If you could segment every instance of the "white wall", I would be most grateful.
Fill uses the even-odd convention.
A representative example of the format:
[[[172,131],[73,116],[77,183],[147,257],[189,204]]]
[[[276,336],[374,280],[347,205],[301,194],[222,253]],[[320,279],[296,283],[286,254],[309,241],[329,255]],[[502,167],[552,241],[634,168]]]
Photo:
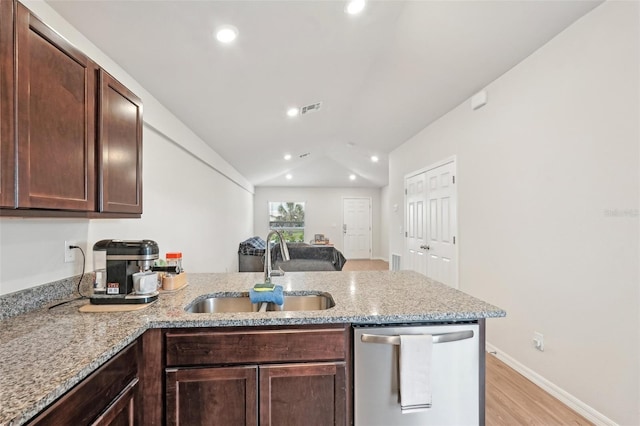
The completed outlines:
[[[253,219],[253,196],[204,164],[154,130],[145,127],[144,142],[144,212],[142,220],[122,220],[104,219],[91,221],[88,240],[92,242],[108,238],[152,239],[159,243],[161,258],[169,251],[181,251],[183,255],[183,266],[189,272],[234,272],[238,270],[237,244],[248,233],[252,233]]]
[[[389,245],[390,221],[390,216],[395,213],[392,206],[389,201],[389,187],[388,185],[380,189],[380,246],[379,248],[382,258],[390,262],[391,260]]]
[[[314,234],[320,233],[330,240],[338,250],[343,251],[342,225],[343,221],[343,197],[362,197],[371,198],[372,204],[372,258],[386,260],[386,251],[381,250],[381,200],[379,188],[323,188],[301,187],[256,187],[254,202],[254,233],[264,239],[268,235],[269,226],[268,203],[272,201],[305,201],[305,241],[312,240]]]
[[[92,270],[91,249],[94,242],[101,238],[154,239],[159,243],[162,257],[166,251],[183,251],[185,269],[194,272],[220,272],[237,270],[237,243],[253,230],[253,186],[164,107],[135,80],[66,22],[43,1],[26,0],[22,2],[44,21],[93,59],[142,98],[144,106],[143,198],[144,212],[141,219],[114,220],[28,219],[0,218],[0,294],[5,294],[79,274],[82,266],[79,259],[75,264],[63,264],[63,248],[65,240],[77,240],[88,255],[87,270]]]
[[[390,155],[390,204],[403,204],[403,175],[454,154],[458,161],[460,289],[506,309],[507,318],[488,321],[487,340],[504,353],[578,399],[604,417],[623,425],[640,424],[639,281],[639,192],[640,44],[638,2],[605,2],[487,87],[488,105],[474,112],[465,102],[409,140]],[[391,215],[390,251],[402,250],[404,240],[396,230],[402,225],[402,215]],[[533,350],[532,337],[534,330],[545,334],[545,352]]]

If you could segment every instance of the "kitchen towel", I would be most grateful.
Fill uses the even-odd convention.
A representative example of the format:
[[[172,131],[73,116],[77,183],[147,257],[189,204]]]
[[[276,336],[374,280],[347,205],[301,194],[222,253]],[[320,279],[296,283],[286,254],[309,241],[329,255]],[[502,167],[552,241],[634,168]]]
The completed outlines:
[[[427,410],[431,407],[432,402],[431,385],[431,361],[432,355],[433,339],[431,335],[400,335],[399,372],[399,393],[401,409],[403,414]]]

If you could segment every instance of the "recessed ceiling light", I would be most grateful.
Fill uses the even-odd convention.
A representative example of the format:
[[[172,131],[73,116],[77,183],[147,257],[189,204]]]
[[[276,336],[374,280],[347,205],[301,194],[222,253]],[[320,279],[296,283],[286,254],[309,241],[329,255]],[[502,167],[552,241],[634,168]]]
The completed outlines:
[[[370,158],[372,162],[378,162],[379,160],[379,158],[377,156],[373,155],[374,156],[370,156],[372,157]]]
[[[288,174],[285,176],[287,180],[291,180],[293,176],[290,174]]]
[[[363,10],[365,6],[365,0],[352,0],[347,3],[347,4],[345,8],[345,12],[349,14],[354,15],[358,14],[363,11]]]
[[[292,155],[290,154],[285,154],[284,156],[284,160],[288,160],[287,161],[291,159],[292,157]]]
[[[225,25],[218,28],[216,32],[216,39],[223,43],[229,43],[236,39],[238,35],[238,29],[230,25]]]
[[[356,175],[354,174],[350,174],[349,177],[349,179],[353,181],[354,180],[356,180]]]
[[[299,108],[295,107],[292,107],[288,109],[286,113],[288,117],[294,117],[298,115],[300,111]]]

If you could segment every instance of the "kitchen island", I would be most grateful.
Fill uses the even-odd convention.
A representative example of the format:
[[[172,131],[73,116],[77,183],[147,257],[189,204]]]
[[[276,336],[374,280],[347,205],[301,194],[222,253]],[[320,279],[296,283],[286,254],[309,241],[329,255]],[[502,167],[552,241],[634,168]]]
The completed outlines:
[[[162,293],[158,301],[145,309],[133,312],[107,313],[82,313],[77,310],[86,300],[75,302],[49,310],[42,309],[4,320],[0,329],[0,424],[22,425],[60,397],[150,329],[319,325],[324,324],[388,324],[478,320],[506,316],[503,310],[411,271],[356,272],[290,272],[272,281],[283,286],[286,294],[330,293],[336,305],[330,309],[314,311],[298,311],[194,314],[185,311],[193,302],[211,296],[230,296],[243,294],[263,278],[261,273],[213,274],[189,274],[187,287],[175,293]]]

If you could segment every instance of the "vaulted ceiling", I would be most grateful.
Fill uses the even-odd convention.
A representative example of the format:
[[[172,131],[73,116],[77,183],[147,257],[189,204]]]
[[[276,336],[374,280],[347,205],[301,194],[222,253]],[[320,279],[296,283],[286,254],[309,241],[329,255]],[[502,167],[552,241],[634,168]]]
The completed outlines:
[[[601,1],[560,0],[512,1],[368,1],[361,15],[345,14],[345,2],[327,0],[185,1],[47,0],[52,7],[123,68],[217,152],[256,186],[382,187],[388,183],[388,154],[410,137],[496,79],[594,7]],[[225,46],[213,37],[217,27],[227,24],[238,28],[238,39]],[[321,101],[321,108],[293,118],[286,116],[288,107],[310,105]],[[287,152],[293,156],[289,161],[282,158]],[[379,157],[377,164],[371,161],[372,154]]]

